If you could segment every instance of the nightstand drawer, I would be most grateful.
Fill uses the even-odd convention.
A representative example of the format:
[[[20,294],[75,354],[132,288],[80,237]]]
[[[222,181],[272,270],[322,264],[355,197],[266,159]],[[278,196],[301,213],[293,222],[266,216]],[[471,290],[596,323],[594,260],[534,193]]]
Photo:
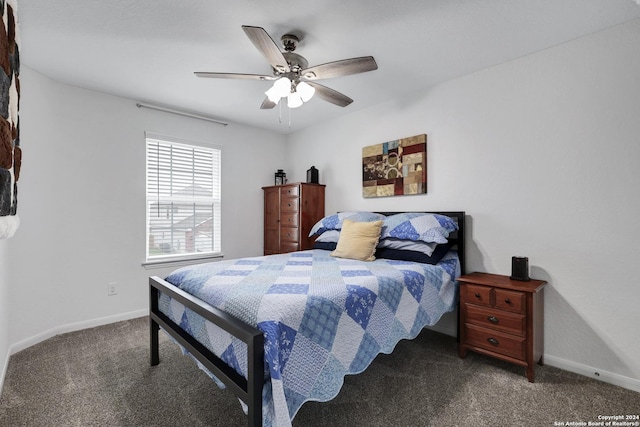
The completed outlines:
[[[524,337],[526,334],[526,316],[519,314],[510,313],[505,311],[485,308],[467,304],[467,322],[493,329],[518,335]]]
[[[495,289],[495,307],[498,308],[518,313],[525,313],[526,303],[526,294],[523,292],[513,291],[501,289]]]
[[[521,360],[525,360],[526,339],[523,337],[518,337],[493,330],[473,325],[467,324],[465,326],[467,341],[468,345],[484,349],[493,352],[498,353]]]
[[[477,286],[468,284],[466,287],[466,301],[470,303],[487,306],[491,306],[491,288],[483,286]]]

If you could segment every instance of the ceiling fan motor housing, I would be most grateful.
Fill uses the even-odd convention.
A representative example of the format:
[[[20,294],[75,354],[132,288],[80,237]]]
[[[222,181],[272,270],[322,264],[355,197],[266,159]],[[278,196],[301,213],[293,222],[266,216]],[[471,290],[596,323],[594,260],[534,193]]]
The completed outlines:
[[[292,52],[296,49],[299,42],[299,38],[296,36],[292,34],[286,34],[281,37],[281,41],[286,52]]]
[[[295,53],[294,52],[300,40],[298,37],[292,34],[286,34],[281,37],[281,41],[284,49],[283,55],[287,62],[291,71],[290,73],[283,73],[276,69],[275,71],[276,75],[288,77],[291,80],[296,80],[300,77],[300,72],[308,67],[308,61],[303,57]]]
[[[291,71],[294,75],[299,76],[301,71],[308,68],[308,61],[302,56],[292,52],[284,52],[283,55],[289,65]]]

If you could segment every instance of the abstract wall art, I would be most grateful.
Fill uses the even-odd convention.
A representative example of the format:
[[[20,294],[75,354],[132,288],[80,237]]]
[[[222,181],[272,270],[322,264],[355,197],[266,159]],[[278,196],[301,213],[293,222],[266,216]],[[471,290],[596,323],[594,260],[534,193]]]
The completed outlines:
[[[367,198],[406,195],[427,194],[427,155],[426,146],[427,134],[422,134],[414,136],[364,147],[362,151],[363,197]]]
[[[17,184],[20,174],[22,159],[22,152],[20,147],[19,122],[18,117],[20,90],[19,71],[20,65],[18,40],[18,29],[16,15],[16,5],[15,1],[0,0],[0,10],[2,14],[2,25],[0,25],[0,238],[11,238],[20,224],[17,214]]]

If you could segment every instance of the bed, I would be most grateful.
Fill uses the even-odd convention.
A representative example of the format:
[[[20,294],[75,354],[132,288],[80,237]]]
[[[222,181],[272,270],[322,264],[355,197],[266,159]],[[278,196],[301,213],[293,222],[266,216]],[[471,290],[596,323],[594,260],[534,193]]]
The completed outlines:
[[[429,263],[405,261],[405,254],[411,252],[390,247],[376,249],[377,260],[365,261],[331,255],[339,252],[355,216],[343,221],[337,214],[326,218],[314,227],[319,237],[314,250],[201,264],[178,269],[164,279],[150,277],[150,364],[159,364],[159,328],[163,329],[219,386],[228,388],[239,398],[248,416],[248,426],[289,426],[297,411],[306,400],[327,401],[338,395],[344,376],[364,371],[379,353],[391,353],[399,340],[415,338],[424,326],[433,326],[442,315],[456,308],[458,297],[457,277],[464,272],[464,212],[429,212],[437,218],[447,217],[456,225],[443,235],[445,239],[430,245],[442,253],[438,262]],[[394,217],[409,215],[414,218],[425,213],[404,213],[384,212],[382,220],[366,219],[372,223],[381,223],[388,242],[405,241],[388,232]],[[322,242],[334,232],[339,242]],[[406,232],[405,222],[395,229]]]

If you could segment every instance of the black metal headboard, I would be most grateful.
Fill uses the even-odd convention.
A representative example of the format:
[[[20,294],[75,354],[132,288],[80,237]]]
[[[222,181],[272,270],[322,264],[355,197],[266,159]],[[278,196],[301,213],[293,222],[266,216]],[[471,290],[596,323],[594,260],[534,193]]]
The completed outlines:
[[[432,213],[447,216],[455,220],[458,226],[458,231],[450,234],[448,240],[456,245],[461,268],[461,274],[465,274],[466,270],[465,237],[465,211],[423,211],[426,213]],[[399,210],[394,212],[376,212],[388,216],[395,214],[401,213]]]

